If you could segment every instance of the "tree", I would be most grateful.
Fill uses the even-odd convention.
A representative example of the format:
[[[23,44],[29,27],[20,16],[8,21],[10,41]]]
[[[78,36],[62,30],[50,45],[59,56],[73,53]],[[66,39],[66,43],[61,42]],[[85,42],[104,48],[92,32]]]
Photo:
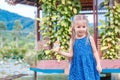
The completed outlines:
[[[20,21],[19,20],[15,20],[15,24],[13,28],[13,32],[14,38],[16,42],[16,47],[20,46],[18,44],[18,42],[20,33],[23,27]]]
[[[4,40],[4,36],[2,32],[6,30],[6,26],[4,22],[2,21],[0,21],[0,41],[1,39],[0,43],[1,41],[0,45],[2,48],[4,44],[3,40],[4,42],[3,38]]]
[[[4,22],[2,21],[0,21],[0,30],[6,30],[6,26]]]

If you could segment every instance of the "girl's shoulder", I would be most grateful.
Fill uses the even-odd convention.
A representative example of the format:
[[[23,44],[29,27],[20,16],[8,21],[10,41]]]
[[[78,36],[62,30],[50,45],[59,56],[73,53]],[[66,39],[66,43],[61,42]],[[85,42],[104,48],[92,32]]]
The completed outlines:
[[[89,39],[92,45],[94,43],[94,39],[90,34]]]
[[[89,35],[89,39],[92,40],[90,39],[94,39],[93,36]]]

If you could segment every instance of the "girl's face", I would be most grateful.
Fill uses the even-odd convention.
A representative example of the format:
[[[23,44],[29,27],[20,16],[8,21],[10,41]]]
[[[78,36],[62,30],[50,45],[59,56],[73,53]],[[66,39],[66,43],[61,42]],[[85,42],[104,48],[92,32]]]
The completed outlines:
[[[82,36],[86,35],[87,27],[85,26],[87,26],[85,21],[77,21],[75,24],[75,28],[74,28],[77,36]]]

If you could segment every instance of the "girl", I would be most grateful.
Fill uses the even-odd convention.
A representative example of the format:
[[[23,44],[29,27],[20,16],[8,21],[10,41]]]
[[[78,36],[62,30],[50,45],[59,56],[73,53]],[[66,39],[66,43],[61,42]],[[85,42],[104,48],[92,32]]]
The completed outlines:
[[[100,63],[100,61],[97,50],[95,44],[93,37],[89,35],[88,28],[88,21],[85,15],[76,15],[74,18],[73,22],[72,23],[72,33],[70,41],[70,49],[69,53],[67,53],[62,51],[61,52],[59,48],[54,49],[54,51],[56,51],[60,54],[65,56],[70,57],[72,58],[71,63],[69,75],[69,80],[100,80],[100,78],[99,74],[102,70]]]

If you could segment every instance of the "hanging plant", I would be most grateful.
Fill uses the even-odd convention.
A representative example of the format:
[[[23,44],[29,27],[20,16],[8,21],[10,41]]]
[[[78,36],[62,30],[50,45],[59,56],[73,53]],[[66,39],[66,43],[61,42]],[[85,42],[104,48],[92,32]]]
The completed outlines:
[[[80,1],[78,0],[41,0],[40,2],[42,3],[42,7],[43,15],[41,29],[42,35],[44,39],[47,38],[48,38],[48,45],[50,45],[50,49],[54,48],[53,47],[53,43],[57,40],[59,39],[60,43],[60,45],[61,49],[66,50],[70,49],[69,48],[69,41],[71,32],[70,31],[71,24],[71,20],[74,15],[79,13],[81,8],[80,3]]]
[[[120,40],[120,14],[119,16],[120,10],[120,5],[117,5],[113,6],[106,6],[106,7],[108,11],[105,15],[107,17],[107,21],[105,22],[102,21],[101,23],[103,24],[100,26],[99,27],[101,32],[100,37],[101,35],[101,49],[103,54],[103,58],[106,59],[117,59],[119,58],[118,54],[119,55],[120,44],[119,46],[118,43]],[[109,2],[110,1],[106,0],[107,1],[103,3],[105,4],[108,4]]]

